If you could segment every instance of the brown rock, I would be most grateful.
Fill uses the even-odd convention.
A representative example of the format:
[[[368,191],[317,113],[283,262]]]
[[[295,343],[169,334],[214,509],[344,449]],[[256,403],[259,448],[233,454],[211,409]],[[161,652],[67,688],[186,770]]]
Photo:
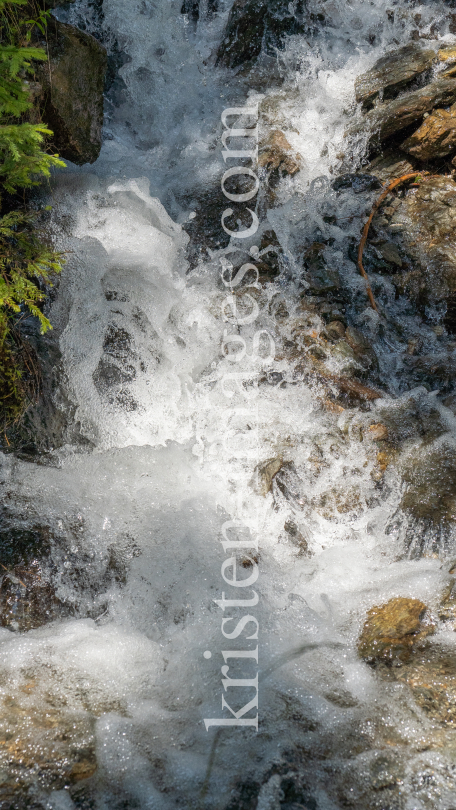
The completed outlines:
[[[422,619],[427,608],[425,604],[416,599],[398,597],[389,600],[386,604],[373,607],[368,611],[367,618],[358,642],[358,651],[361,657],[369,662],[398,660],[407,660],[414,649],[429,635],[434,632],[434,626],[423,624]]]
[[[453,63],[451,62],[456,62],[456,48],[453,46],[450,46],[439,49],[438,54],[439,61],[444,62]]]
[[[74,27],[60,22],[52,17],[47,27],[47,41],[40,44],[48,48],[49,62],[39,68],[38,77],[43,89],[42,99],[40,104],[42,117],[54,133],[53,144],[62,157],[79,165],[94,162],[98,157],[102,143],[103,105],[103,92],[107,61],[106,50],[96,39]]]
[[[388,439],[388,430],[386,426],[380,423],[374,424],[369,427],[369,434],[371,439],[375,441],[382,441]]]
[[[18,565],[11,569],[2,569],[0,575],[0,625],[12,629],[24,631],[36,628],[62,615],[62,604],[56,597],[54,589],[44,576],[38,561],[28,566]]]
[[[280,130],[274,130],[270,134],[264,144],[260,146],[258,161],[259,166],[267,169],[271,171],[278,170],[281,175],[288,175],[292,176],[299,171],[301,158],[299,154],[292,155],[292,148],[285,136]]]
[[[356,100],[365,104],[372,103],[378,96],[383,89],[383,99],[393,98],[402,90],[424,73],[429,70],[436,59],[436,53],[432,50],[424,50],[416,43],[411,43],[380,58],[368,72],[358,77],[355,84]]]
[[[402,276],[404,290],[421,305],[447,300],[456,293],[456,184],[452,178],[441,175],[423,178],[418,188],[410,189],[401,201],[400,206],[391,220],[390,227],[394,232],[400,234],[401,247],[413,259],[413,271]]]
[[[447,111],[442,109],[436,110],[427,117],[419,129],[401,145],[402,149],[420,160],[426,160],[445,157],[456,149],[456,104]]]
[[[257,467],[255,472],[256,474],[256,479],[254,487],[258,493],[265,497],[271,490],[274,477],[283,466],[283,458],[279,456],[268,460]]]
[[[435,80],[421,89],[411,92],[392,101],[379,104],[376,108],[367,113],[364,118],[365,126],[371,133],[371,145],[384,140],[414,123],[419,122],[427,112],[431,112],[435,107],[446,107],[452,105],[456,100],[456,77],[444,77]]]
[[[343,323],[339,321],[332,321],[326,326],[326,331],[330,339],[336,341],[342,339],[345,335],[345,327]]]

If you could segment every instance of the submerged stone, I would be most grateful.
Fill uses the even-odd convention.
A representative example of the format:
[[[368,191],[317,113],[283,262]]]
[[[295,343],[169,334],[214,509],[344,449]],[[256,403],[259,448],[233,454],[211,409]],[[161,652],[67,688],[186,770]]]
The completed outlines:
[[[306,279],[309,285],[309,290],[312,294],[319,295],[340,289],[340,278],[337,270],[328,267],[323,256],[323,252],[326,246],[324,244],[315,242],[305,253],[304,259],[307,269]]]
[[[434,631],[433,625],[423,623],[423,618],[427,608],[424,603],[416,599],[401,597],[397,597],[389,600],[386,604],[372,607],[368,612],[366,621],[358,641],[358,651],[361,657],[370,662],[400,660],[407,660],[415,647]]]
[[[337,191],[350,188],[356,193],[360,193],[373,190],[381,187],[381,184],[376,176],[371,174],[363,174],[350,173],[339,176],[332,183],[333,190]]]
[[[357,78],[355,85],[356,101],[364,105],[371,104],[382,94],[384,99],[390,99],[396,97],[399,92],[407,87],[428,71],[436,60],[436,55],[434,51],[429,49],[425,50],[417,43],[412,43],[389,53],[379,59],[371,69]]]
[[[11,569],[2,571],[0,575],[0,625],[15,630],[25,631],[38,627],[62,615],[62,603],[57,599],[54,587],[45,575],[39,563],[35,561],[29,566],[16,566]]]
[[[456,656],[453,650],[448,650],[436,645],[427,645],[425,650],[416,651],[411,658],[400,667],[394,669],[395,679],[409,686],[416,702],[429,718],[439,723],[452,726],[456,725]]]

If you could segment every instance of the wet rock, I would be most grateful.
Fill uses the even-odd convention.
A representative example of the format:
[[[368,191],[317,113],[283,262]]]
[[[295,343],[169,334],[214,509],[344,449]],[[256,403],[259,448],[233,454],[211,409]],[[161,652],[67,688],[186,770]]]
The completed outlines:
[[[284,528],[291,542],[299,548],[299,555],[309,555],[308,542],[304,535],[300,531],[298,527],[294,521],[289,520],[284,523]]]
[[[373,190],[381,187],[381,184],[375,175],[367,174],[357,174],[350,173],[339,176],[335,179],[332,184],[333,191],[337,191],[350,188],[356,193],[360,193]]]
[[[58,790],[81,780],[90,778],[98,770],[95,752],[95,718],[89,717],[85,711],[66,709],[53,700],[33,677],[23,684],[23,690],[12,695],[6,691],[2,697],[0,728],[0,761],[4,782],[11,784],[18,783],[24,788],[37,783],[48,789]],[[40,705],[34,704],[35,692],[40,692]]]
[[[328,267],[323,256],[323,252],[326,246],[316,242],[304,253],[304,259],[307,270],[306,279],[309,285],[309,290],[311,294],[320,295],[340,289],[340,279],[337,270]]]
[[[453,46],[448,46],[439,49],[437,54],[439,61],[448,63],[452,63],[456,62],[456,48]]]
[[[331,350],[331,356],[337,361],[339,373],[348,376],[356,375],[356,372],[363,371],[358,361],[355,353],[351,346],[344,340],[339,340]]]
[[[403,471],[402,475],[406,488],[401,501],[401,508],[416,522],[433,529],[444,528],[455,524],[456,518],[456,455],[451,446],[436,447],[432,450],[424,446],[409,457]]]
[[[14,630],[26,631],[40,626],[62,615],[63,613],[61,601],[57,599],[54,587],[38,561],[34,561],[28,566],[16,566],[11,569],[7,569],[2,565],[0,576],[0,622],[1,626]]]
[[[437,386],[442,394],[452,389],[456,372],[456,362],[454,357],[443,351],[441,354],[409,356],[403,358],[403,367],[407,374],[407,379],[409,384],[422,385],[429,390],[434,390]]]
[[[380,423],[370,425],[368,431],[370,438],[374,441],[383,441],[387,439],[389,434],[388,433],[388,428],[384,425]]]
[[[396,178],[412,172],[414,170],[412,164],[407,160],[399,157],[396,150],[389,150],[376,157],[367,167],[369,171],[377,177],[384,183],[388,182]]]
[[[283,133],[279,130],[274,130],[269,135],[266,141],[260,145],[258,161],[259,166],[266,169],[271,172],[277,172],[279,176],[294,175],[299,171],[300,167],[301,156],[298,154],[293,155],[291,146]]]
[[[436,60],[436,55],[434,51],[429,49],[425,50],[417,43],[410,44],[391,52],[380,58],[368,72],[357,78],[355,85],[356,100],[364,106],[372,106],[374,102],[381,94],[384,100],[395,98],[399,92],[407,88],[412,83],[429,71]]]
[[[279,472],[283,465],[283,458],[279,456],[279,457],[268,460],[257,467],[255,471],[256,475],[254,487],[259,494],[265,497],[271,490],[274,477]]]
[[[397,245],[393,242],[388,241],[386,242],[381,242],[375,246],[386,263],[400,269],[403,265],[403,261],[399,252]]]
[[[423,311],[425,307],[439,307],[445,326],[450,331],[456,330],[456,242],[454,237],[456,225],[456,184],[452,178],[441,175],[422,178],[418,187],[408,189],[405,195],[396,201],[396,210],[390,221],[389,227],[400,244],[400,253],[408,258],[408,262],[413,269],[393,277],[393,282],[396,286],[399,294],[407,294]]]
[[[263,47],[267,52],[274,53],[275,49],[283,47],[284,39],[286,35],[303,33],[305,8],[302,0],[292,6],[285,0],[235,0],[230,13],[222,42],[217,52],[217,64],[233,68],[249,63],[253,63],[259,56]]]
[[[101,149],[102,138],[101,133],[103,121],[103,92],[107,63],[106,50],[95,38],[73,26],[62,23],[51,17],[47,29],[47,40],[40,43],[48,49],[50,63],[40,67],[37,75],[42,88],[42,95],[40,105],[42,116],[54,133],[53,144],[62,157],[79,165],[95,162]]]
[[[414,698],[417,703],[430,719],[439,723],[452,726],[456,726],[456,655],[453,650],[448,650],[436,645],[427,645],[426,649],[415,652],[409,661],[399,668],[394,668],[394,675],[397,680],[408,685],[411,689]]]
[[[345,336],[345,328],[344,324],[340,321],[336,320],[337,321],[331,321],[326,327],[326,332],[329,338],[334,341],[337,341],[341,339]]]
[[[281,268],[281,259],[283,252],[280,244],[274,231],[269,229],[263,233],[259,246],[260,250],[259,258],[254,261],[258,269],[260,282],[270,282],[280,274]],[[243,254],[240,264],[244,263],[245,257]]]
[[[423,161],[445,157],[456,150],[456,105],[452,105],[449,111],[442,109],[436,110],[426,118],[420,128],[401,145],[402,149]]]
[[[449,584],[442,597],[438,612],[439,619],[443,621],[456,620],[456,600],[455,579],[451,579]],[[454,566],[450,569],[450,573],[454,573]]]
[[[382,661],[407,660],[412,652],[435,630],[433,625],[423,623],[424,615],[427,609],[424,603],[416,599],[398,597],[389,600],[386,604],[373,607],[368,611],[366,620],[358,642],[358,651],[360,656],[370,663]]]
[[[362,512],[364,508],[364,503],[362,499],[360,488],[357,486],[349,486],[342,488],[333,488],[323,492],[311,502],[316,512],[328,520],[332,520],[341,514],[347,514],[358,517]]]
[[[412,124],[419,123],[425,114],[430,112],[437,107],[446,107],[452,105],[456,100],[456,78],[446,77],[441,77],[422,88],[404,95],[392,101],[380,103],[364,116],[364,126],[370,133],[370,143],[372,147],[384,141]],[[356,131],[360,130],[358,123]]]

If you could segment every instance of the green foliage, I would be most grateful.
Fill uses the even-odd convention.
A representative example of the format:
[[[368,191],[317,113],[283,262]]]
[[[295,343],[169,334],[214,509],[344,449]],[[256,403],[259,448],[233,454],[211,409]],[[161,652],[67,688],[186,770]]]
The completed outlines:
[[[35,63],[47,59],[45,51],[30,44],[34,27],[44,32],[49,12],[40,9],[27,0],[0,0],[0,185],[9,196],[38,184],[49,177],[52,168],[66,165],[58,157],[45,151],[45,138],[53,133],[42,123],[33,123],[27,119],[33,108],[28,78],[33,72]],[[23,373],[14,320],[22,312],[28,312],[38,318],[42,333],[52,326],[39,308],[45,297],[45,285],[51,283],[53,274],[61,270],[61,257],[44,243],[38,228],[36,215],[22,210],[3,210],[0,219],[0,409],[6,419],[16,418],[23,408],[24,388],[21,382]]]
[[[30,312],[39,319],[42,333],[52,326],[37,305],[45,298],[45,292],[37,286],[37,283],[51,283],[51,274],[60,272],[61,266],[59,256],[42,242],[35,225],[36,215],[17,211],[12,211],[0,218],[0,334],[6,328],[9,310],[16,313],[21,312],[21,306],[25,305]]]

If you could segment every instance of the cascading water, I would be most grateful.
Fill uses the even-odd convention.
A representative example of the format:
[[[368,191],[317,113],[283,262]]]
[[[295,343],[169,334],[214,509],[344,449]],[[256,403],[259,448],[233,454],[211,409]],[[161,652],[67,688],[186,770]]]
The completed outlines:
[[[330,183],[339,172],[359,169],[365,159],[363,137],[347,146],[346,129],[359,116],[354,99],[354,80],[388,50],[408,41],[419,15],[421,35],[431,42],[452,44],[447,5],[331,0],[307,4],[317,21],[309,36],[290,35],[282,52],[266,57],[266,72],[252,87],[248,76],[213,64],[232,3],[200,4],[199,17],[181,13],[181,2],[103,0],[102,13],[78,1],[57,14],[102,36],[122,64],[106,100],[105,142],[93,167],[69,168],[53,179],[51,231],[57,247],[68,252],[68,261],[49,313],[61,351],[61,372],[55,397],[66,424],[59,446],[46,448],[35,463],[7,452],[1,456],[4,535],[26,544],[38,542],[43,580],[52,584],[55,606],[49,622],[23,633],[12,625],[1,630],[0,687],[0,773],[3,807],[76,808],[210,808],[214,810],[335,810],[343,807],[409,810],[449,810],[456,802],[455,737],[417,707],[405,682],[381,677],[358,657],[356,643],[368,609],[398,595],[423,601],[435,619],[455,542],[450,528],[442,538],[408,519],[401,507],[403,488],[394,464],[378,475],[378,454],[367,428],[378,423],[397,425],[404,459],[445,447],[451,456],[456,438],[455,416],[433,392],[406,381],[400,354],[417,332],[432,350],[452,343],[412,312],[405,313],[384,276],[377,279],[379,293],[388,304],[389,325],[364,304],[365,285],[343,248],[348,238],[359,242],[360,228],[378,192],[336,194]],[[221,111],[247,102],[260,104],[260,131],[279,126],[302,161],[300,173],[279,183],[273,200],[263,197],[262,230],[274,230],[280,244],[281,273],[275,281],[250,290],[259,312],[255,324],[240,325],[235,332],[250,347],[235,369],[257,380],[258,392],[223,391],[222,377],[234,369],[222,347],[227,328],[221,270],[228,255],[219,216],[211,220],[210,203],[225,168],[221,156]],[[347,312],[377,351],[377,379],[388,395],[365,408],[323,408],[324,384],[296,371],[296,351],[305,358],[310,345],[305,336],[323,331],[323,320],[303,307],[302,250],[323,239],[328,267],[336,268],[357,307]],[[229,641],[221,635],[223,578],[222,524],[239,515],[258,539],[259,603],[252,609],[260,627],[258,641]],[[224,651],[259,644],[259,728],[205,728],[204,719],[222,716]],[[252,361],[254,334],[266,329],[274,339],[274,358]],[[252,429],[254,452],[249,456],[232,450],[237,429],[242,444]],[[454,632],[442,624],[430,642],[455,647]],[[254,479],[273,459],[268,485]],[[252,560],[243,561],[243,579],[253,570]],[[332,374],[339,374],[342,361],[333,358]]]

